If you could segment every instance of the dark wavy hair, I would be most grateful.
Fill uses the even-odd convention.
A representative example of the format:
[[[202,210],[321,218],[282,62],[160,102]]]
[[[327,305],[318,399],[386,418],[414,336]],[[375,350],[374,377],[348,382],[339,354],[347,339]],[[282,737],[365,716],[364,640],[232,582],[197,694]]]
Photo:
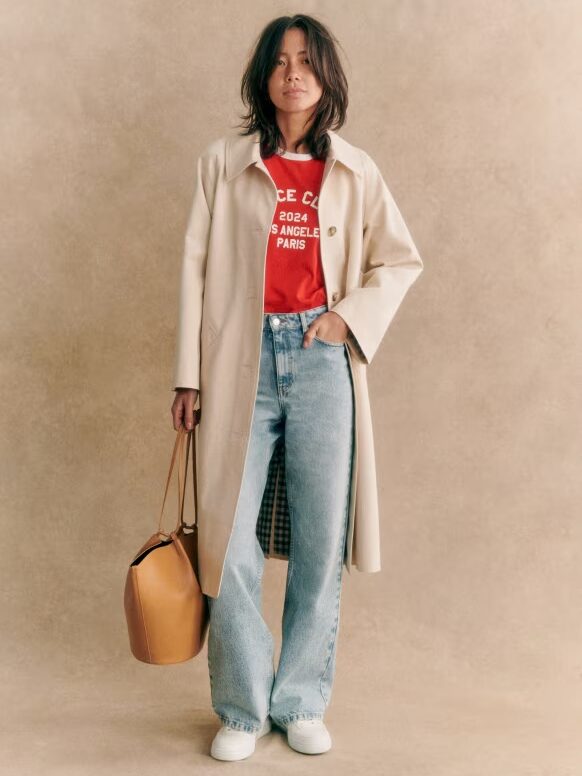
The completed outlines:
[[[319,159],[326,159],[330,141],[327,129],[337,130],[345,123],[348,100],[348,84],[335,46],[340,44],[326,26],[314,17],[304,14],[277,17],[269,23],[258,36],[241,82],[241,99],[250,110],[242,117],[244,123],[237,125],[246,128],[240,134],[244,136],[260,131],[261,155],[268,157],[275,153],[282,144],[282,135],[276,121],[276,109],[269,96],[268,89],[268,80],[276,64],[282,40],[286,30],[295,27],[303,30],[306,38],[308,55],[315,74],[322,87],[322,95],[314,109],[314,116],[308,131],[297,142],[295,149],[304,142],[313,156]]]

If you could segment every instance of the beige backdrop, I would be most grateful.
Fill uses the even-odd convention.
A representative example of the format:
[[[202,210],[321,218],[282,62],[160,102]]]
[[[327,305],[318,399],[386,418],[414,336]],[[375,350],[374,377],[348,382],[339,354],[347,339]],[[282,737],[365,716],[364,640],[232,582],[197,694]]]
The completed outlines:
[[[170,414],[179,266],[198,153],[211,139],[234,129],[240,111],[239,82],[250,47],[264,24],[279,13],[312,12],[329,24],[345,49],[351,98],[348,123],[340,132],[376,158],[418,245],[426,269],[391,326],[370,373],[381,494],[383,572],[370,576],[357,572],[344,583],[336,681],[327,719],[335,744],[330,753],[309,759],[289,749],[280,731],[260,741],[252,761],[227,766],[230,772],[277,773],[391,774],[402,776],[574,776],[582,771],[581,409],[582,359],[581,172],[582,6],[569,0],[333,2],[163,2],[158,0],[4,0],[1,10],[2,476],[2,774],[202,774],[221,767],[207,753],[219,723],[211,708],[205,649],[196,660],[172,668],[140,665],[129,652],[122,598],[126,570],[133,553],[156,526],[174,434]],[[279,645],[286,564],[272,559],[265,575],[265,612]]]

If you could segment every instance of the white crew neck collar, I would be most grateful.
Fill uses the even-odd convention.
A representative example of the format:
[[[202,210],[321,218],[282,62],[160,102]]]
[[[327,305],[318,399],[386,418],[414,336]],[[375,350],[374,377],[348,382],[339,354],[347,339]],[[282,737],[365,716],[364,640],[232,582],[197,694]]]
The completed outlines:
[[[283,158],[302,161],[313,159],[313,155],[309,153],[301,153],[286,151],[282,152],[280,148],[277,153]]]

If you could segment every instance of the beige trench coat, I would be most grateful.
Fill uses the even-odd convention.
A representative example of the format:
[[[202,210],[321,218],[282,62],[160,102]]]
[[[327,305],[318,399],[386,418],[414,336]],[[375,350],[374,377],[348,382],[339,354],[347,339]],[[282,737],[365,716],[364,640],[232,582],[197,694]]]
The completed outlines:
[[[258,384],[262,333],[266,248],[277,201],[277,190],[260,156],[258,132],[249,136],[229,135],[212,141],[198,158],[193,202],[186,232],[180,282],[177,339],[173,387],[195,388],[200,390],[201,420],[196,428],[198,485],[199,578],[204,594],[218,597],[241,487]],[[374,160],[365,152],[330,130],[331,147],[324,168],[318,208],[321,253],[328,308],[338,313],[349,326],[346,351],[352,375],[356,427],[344,565],[368,573],[381,570],[379,513],[373,432],[366,371],[403,298],[423,269],[422,261],[397,206]],[[290,530],[286,498],[283,443],[275,450],[257,522],[257,536],[266,557],[287,558]]]

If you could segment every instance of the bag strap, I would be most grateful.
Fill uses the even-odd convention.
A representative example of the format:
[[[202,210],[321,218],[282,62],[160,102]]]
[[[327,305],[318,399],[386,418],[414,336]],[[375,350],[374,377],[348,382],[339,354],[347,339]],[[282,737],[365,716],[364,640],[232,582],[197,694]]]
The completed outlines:
[[[163,515],[168,493],[173,470],[176,460],[176,455],[179,454],[178,478],[178,483],[179,515],[175,530],[179,528],[180,524],[186,525],[183,521],[183,512],[185,497],[185,489],[187,476],[188,454],[184,471],[184,484],[183,488],[181,475],[184,443],[185,440],[188,452],[190,445],[190,440],[192,440],[193,451],[192,460],[192,466],[194,493],[194,500],[196,521],[192,525],[187,527],[197,526],[198,509],[197,496],[197,487],[195,467],[195,453],[196,449],[195,440],[195,432],[196,424],[192,430],[188,431],[182,426],[178,429],[171,459],[159,520],[158,529],[158,533],[162,535],[169,536],[170,534],[162,530]]]
[[[186,459],[185,466],[182,466],[183,455],[181,446],[180,451],[180,463],[178,471],[179,489],[179,518],[175,529],[177,531],[180,525],[190,528],[197,527],[198,508],[197,497],[197,482],[195,466],[196,460],[196,437],[195,430],[198,424],[196,423],[193,429],[187,432],[186,437]],[[195,513],[195,522],[189,525],[184,522],[183,517],[185,498],[186,482],[188,471],[188,463],[191,445],[192,447],[192,468],[193,498]],[[184,471],[184,483],[182,487],[182,471]]]
[[[177,432],[169,470],[166,483],[163,501],[159,520],[158,533],[165,535],[169,535],[161,530],[164,509],[166,501],[174,465],[179,447],[183,441],[183,432],[185,429],[181,426]]]

